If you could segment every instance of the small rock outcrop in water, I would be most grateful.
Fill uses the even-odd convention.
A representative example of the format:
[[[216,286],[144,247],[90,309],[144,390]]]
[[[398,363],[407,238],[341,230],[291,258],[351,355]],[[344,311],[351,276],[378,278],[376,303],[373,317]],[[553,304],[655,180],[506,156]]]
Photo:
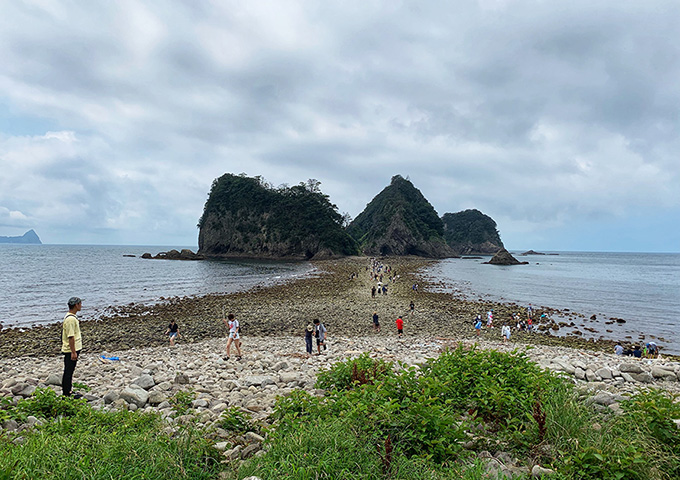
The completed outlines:
[[[532,255],[546,255],[546,254],[541,252],[537,252],[533,250],[529,250],[520,254],[521,256]]]
[[[161,252],[154,256],[149,253],[144,253],[140,258],[147,259],[152,259],[175,260],[202,260],[205,258],[203,255],[197,254],[193,252],[189,249],[182,249],[181,252],[174,249],[167,252]]]
[[[0,236],[0,243],[25,244],[42,244],[40,239],[33,229],[31,229],[22,236]]]
[[[488,262],[484,262],[484,263],[496,265],[521,265],[528,264],[528,262],[521,262],[516,259],[504,248],[495,254],[493,258]]]
[[[199,224],[199,254],[211,257],[228,257],[318,259],[358,254],[356,243],[343,229],[343,217],[337,211],[337,207],[319,190],[319,182],[311,179],[296,186],[274,188],[259,177],[252,178],[242,175],[226,174],[214,181]]]
[[[504,247],[499,234],[496,223],[492,218],[475,209],[470,209],[455,213],[447,213],[443,215],[442,220],[444,224],[444,237],[448,245],[456,252],[460,255],[481,254],[493,254]]]
[[[381,191],[351,223],[347,229],[348,233],[357,240],[363,253],[367,255],[414,255],[423,257],[438,258],[452,257],[456,254],[444,241],[444,224],[433,207],[410,181],[397,175],[392,177],[391,184]]]

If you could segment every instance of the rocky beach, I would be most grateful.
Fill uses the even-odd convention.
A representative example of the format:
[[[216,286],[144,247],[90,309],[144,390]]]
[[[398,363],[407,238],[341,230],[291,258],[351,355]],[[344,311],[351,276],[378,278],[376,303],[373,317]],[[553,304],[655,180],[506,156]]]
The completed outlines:
[[[491,308],[500,320],[519,309],[516,305],[468,301],[432,291],[437,283],[418,274],[430,261],[416,258],[389,258],[381,261],[392,269],[384,278],[389,293],[372,298],[368,258],[351,258],[317,263],[314,275],[286,284],[229,295],[171,299],[152,307],[130,305],[100,322],[82,322],[84,351],[73,378],[94,409],[157,411],[167,420],[168,434],[187,422],[210,428],[215,447],[223,451],[227,460],[245,459],[261,451],[263,438],[253,431],[237,439],[217,426],[222,411],[236,407],[266,425],[277,398],[299,388],[321,396],[323,392],[315,389],[316,375],[336,362],[366,353],[375,358],[418,366],[449,348],[463,347],[522,352],[541,366],[567,377],[578,385],[581,393],[596,409],[618,411],[620,401],[641,387],[652,386],[680,394],[680,364],[674,358],[640,359],[613,355],[611,342],[551,336],[549,323],[537,325],[544,328],[533,334],[513,331],[510,342],[503,342],[497,326],[477,336],[469,320]],[[29,397],[39,388],[50,387],[59,392],[63,362],[58,352],[60,324],[22,332],[11,330],[1,332],[0,395],[15,401]],[[242,326],[243,360],[225,359],[226,329],[220,319],[223,311],[236,313]],[[328,348],[320,355],[306,355],[303,334],[304,326],[317,317],[328,327]],[[189,392],[193,415],[178,415],[171,402],[178,393]],[[181,335],[176,346],[170,347],[163,333],[171,317],[179,323]],[[7,430],[22,430],[41,420],[30,417],[22,426],[11,420],[1,426]],[[374,311],[378,312],[383,330],[375,334],[371,317]],[[398,339],[394,319],[404,317],[404,336]],[[416,306],[413,314],[408,310],[411,300]],[[393,283],[386,277],[399,275]],[[419,284],[417,293],[411,286]]]
[[[514,313],[524,313],[517,304],[493,302],[482,298],[472,300],[435,291],[442,286],[438,280],[420,274],[435,261],[414,257],[392,257],[381,260],[400,279],[388,285],[388,295],[371,298],[370,289],[376,283],[370,279],[368,270],[369,259],[365,257],[350,257],[345,259],[313,262],[315,274],[281,285],[261,287],[234,294],[163,298],[155,305],[133,304],[109,308],[100,320],[88,321],[88,307],[86,298],[81,316],[81,327],[84,339],[84,354],[98,354],[104,351],[119,351],[134,348],[165,345],[168,339],[163,334],[171,318],[176,319],[184,343],[226,337],[227,331],[220,319],[224,313],[233,312],[240,321],[245,336],[274,338],[299,335],[311,319],[318,318],[325,323],[332,334],[356,338],[371,334],[373,330],[371,316],[375,310],[385,326],[382,335],[391,336],[396,316],[407,314],[410,301],[415,302],[415,316],[405,319],[407,335],[464,339],[473,337],[472,318],[493,308],[496,327],[500,326]],[[569,346],[576,349],[612,352],[614,342],[582,338],[596,333],[586,325],[581,333],[575,322],[583,323],[588,320],[582,314],[543,307],[535,310],[535,333],[513,332],[513,341],[524,344]],[[58,355],[61,324],[57,323],[25,330],[11,328],[0,331],[0,357]],[[567,329],[583,334],[558,336],[553,333]],[[484,336],[494,338],[500,335],[497,328],[484,332]],[[410,288],[417,282],[420,287],[417,293]],[[543,312],[548,316],[541,320]],[[562,320],[553,321],[553,316]]]

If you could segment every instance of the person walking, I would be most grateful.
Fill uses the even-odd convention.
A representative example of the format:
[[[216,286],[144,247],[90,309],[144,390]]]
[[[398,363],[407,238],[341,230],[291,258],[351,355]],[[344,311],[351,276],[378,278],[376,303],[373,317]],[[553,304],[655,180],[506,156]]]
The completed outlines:
[[[314,323],[316,341],[317,345],[318,355],[322,354],[321,353],[321,348],[323,345],[323,349],[326,350],[326,346],[325,342],[326,342],[327,331],[323,323],[321,323],[318,319],[314,319],[313,323]]]
[[[380,328],[379,317],[376,311],[374,311],[372,317],[374,328],[375,333],[380,332]]]
[[[306,351],[308,355],[311,355],[313,350],[313,342],[314,328],[312,324],[308,324],[305,330],[305,335]]]
[[[475,322],[474,327],[478,336],[480,335],[482,327],[482,320],[481,315],[478,314],[475,319]]]
[[[411,301],[409,305],[410,313],[411,316],[415,315],[414,314],[415,305],[413,301]]]
[[[170,346],[174,346],[175,344],[175,339],[179,337],[179,328],[175,320],[171,318],[171,321],[165,333],[165,334],[170,336],[169,337]]]
[[[62,392],[64,396],[71,396],[74,398],[82,398],[81,394],[72,392],[72,380],[74,371],[82,349],[82,338],[79,326],[79,321],[76,314],[81,311],[82,305],[82,300],[78,297],[71,297],[67,303],[69,310],[65,316],[63,321],[62,332],[62,344],[61,351],[64,357],[64,370],[62,378]]]
[[[400,338],[403,336],[403,328],[404,322],[403,324],[403,320],[400,315],[395,322],[397,327],[398,335]]]
[[[237,361],[242,359],[240,347],[240,325],[234,314],[229,313],[226,319],[221,319],[229,329],[229,335],[228,340],[226,346],[226,357],[224,357],[224,360],[230,360],[230,348],[233,343],[237,353]]]

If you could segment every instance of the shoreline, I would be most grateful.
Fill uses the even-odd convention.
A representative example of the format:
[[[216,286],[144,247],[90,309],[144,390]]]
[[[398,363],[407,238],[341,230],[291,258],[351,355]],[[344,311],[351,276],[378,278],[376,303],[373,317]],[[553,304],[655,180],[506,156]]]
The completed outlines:
[[[474,340],[476,336],[471,322],[475,315],[493,308],[497,326],[484,333],[483,340],[500,340],[500,327],[510,314],[521,309],[515,304],[482,299],[472,300],[436,291],[439,282],[423,275],[422,270],[438,260],[415,257],[390,257],[380,260],[401,277],[397,282],[388,284],[388,295],[371,298],[370,289],[373,284],[368,275],[369,257],[348,257],[340,259],[313,261],[311,274],[280,284],[254,287],[246,291],[226,294],[211,294],[193,297],[175,297],[150,305],[130,305],[117,308],[116,314],[81,323],[85,354],[167,345],[167,339],[163,334],[171,317],[178,322],[183,343],[191,343],[209,339],[225,337],[227,333],[220,319],[222,312],[233,312],[241,322],[244,336],[260,337],[299,336],[307,323],[316,317],[325,323],[331,335],[358,337],[370,336],[373,332],[371,316],[377,310],[385,336],[394,336],[394,320],[400,315],[404,316],[406,336],[416,331],[419,335]],[[49,325],[33,327],[22,332],[13,328],[0,330],[0,357],[58,355],[61,321]],[[514,344],[564,346],[582,350],[612,353],[615,342],[610,340],[563,337],[549,334],[556,324],[537,321],[542,312],[559,316],[560,310],[548,308],[536,308],[534,326],[537,331],[530,334],[513,330],[512,339]],[[416,303],[415,313],[411,318],[407,312],[410,301]],[[419,293],[410,289],[414,282],[420,285]],[[355,279],[349,279],[352,273],[358,274]],[[677,356],[663,355],[678,360]]]

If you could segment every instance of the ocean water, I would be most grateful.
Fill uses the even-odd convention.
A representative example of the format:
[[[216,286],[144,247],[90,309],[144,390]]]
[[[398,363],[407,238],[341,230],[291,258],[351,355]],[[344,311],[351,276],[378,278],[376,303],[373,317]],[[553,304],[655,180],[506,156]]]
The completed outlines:
[[[248,260],[198,261],[151,260],[139,258],[147,251],[153,255],[159,252],[189,247],[135,246],[30,245],[5,244],[0,246],[0,320],[5,327],[27,327],[61,321],[67,309],[66,304],[71,295],[83,298],[83,310],[80,316],[84,319],[97,319],[109,308],[133,303],[152,304],[163,298],[243,291],[258,285],[265,285],[288,280],[310,273],[313,267],[307,262],[277,262]]]
[[[498,266],[482,264],[491,257],[480,259],[449,259],[442,261],[424,272],[429,277],[444,282],[443,290],[462,294],[468,299],[487,298],[508,302],[515,302],[525,307],[529,304],[569,310],[586,315],[586,319],[574,322],[598,330],[598,334],[590,334],[581,327],[584,337],[600,337],[623,341],[656,341],[667,353],[680,354],[680,317],[680,254],[649,253],[553,252],[559,255],[515,255],[520,261],[528,261],[530,265],[512,266]],[[625,324],[605,324],[611,318],[625,319]],[[593,313],[598,317],[596,321],[588,320]],[[573,331],[572,327],[560,330]]]

